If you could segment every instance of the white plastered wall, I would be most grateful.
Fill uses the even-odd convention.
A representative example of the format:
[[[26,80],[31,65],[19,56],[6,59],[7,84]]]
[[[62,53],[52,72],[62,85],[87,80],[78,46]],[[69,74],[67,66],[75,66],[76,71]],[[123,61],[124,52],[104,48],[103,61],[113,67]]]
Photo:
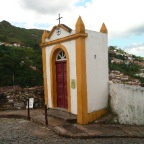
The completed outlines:
[[[72,79],[75,80],[75,84],[76,82],[76,56],[75,41],[74,40],[70,41],[61,43],[67,50],[67,51],[69,55],[70,77],[70,84]],[[46,67],[47,77],[48,93],[48,104],[51,109],[52,107],[51,90],[51,83],[50,66],[50,58],[51,52],[52,50],[55,45],[51,46],[46,47]],[[76,114],[77,114],[77,85],[75,89],[71,88],[71,83],[70,85],[70,93],[71,101],[70,99],[71,103],[71,113]],[[70,35],[71,34],[67,32],[62,29],[61,29],[62,31],[60,36],[58,36],[56,35],[56,31],[54,31],[54,32],[50,39],[46,39],[46,42],[57,39],[63,37]],[[73,31],[70,33],[72,34],[75,32]]]
[[[144,125],[144,87],[130,85],[118,84],[114,83],[110,83],[110,104],[112,112],[116,114],[118,119],[118,122],[122,124],[129,124]]]
[[[88,36],[86,39],[86,65],[87,83],[87,88],[88,106],[88,113],[94,112],[95,111],[100,110],[107,107],[108,97],[108,53],[107,38],[107,34],[103,33],[96,32],[87,30]]]

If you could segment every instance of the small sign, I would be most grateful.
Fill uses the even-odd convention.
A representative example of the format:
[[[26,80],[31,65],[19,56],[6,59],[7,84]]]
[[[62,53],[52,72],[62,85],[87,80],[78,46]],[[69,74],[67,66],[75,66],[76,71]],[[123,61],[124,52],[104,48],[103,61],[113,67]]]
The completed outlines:
[[[34,98],[29,98],[29,108],[33,108],[34,100]],[[28,103],[27,101],[26,109],[28,109]]]
[[[76,88],[76,84],[75,79],[71,79],[71,88],[75,89]]]

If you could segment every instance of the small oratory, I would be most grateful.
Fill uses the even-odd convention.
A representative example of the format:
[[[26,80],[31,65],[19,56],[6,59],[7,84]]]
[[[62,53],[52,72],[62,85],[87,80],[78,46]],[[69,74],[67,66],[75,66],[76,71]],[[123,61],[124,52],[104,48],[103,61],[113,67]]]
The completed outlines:
[[[95,120],[107,112],[108,98],[108,44],[107,46],[108,41],[107,30],[105,24],[103,24],[99,32],[84,29],[86,28],[80,16],[77,21],[75,26],[75,30],[73,30],[67,26],[63,24],[59,24],[53,28],[50,32],[44,31],[42,37],[41,50],[42,48],[43,70],[44,80],[44,84],[45,104],[50,108],[62,108],[73,114],[77,114],[77,122],[80,124],[86,124],[90,122]]]

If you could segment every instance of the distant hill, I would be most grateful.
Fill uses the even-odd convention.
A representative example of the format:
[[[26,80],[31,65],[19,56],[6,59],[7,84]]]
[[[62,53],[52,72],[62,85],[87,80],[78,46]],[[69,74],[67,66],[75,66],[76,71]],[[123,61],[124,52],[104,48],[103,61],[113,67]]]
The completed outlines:
[[[28,29],[16,27],[12,25],[8,22],[4,20],[5,21],[0,22],[0,42],[4,42],[7,43],[12,44],[16,43],[22,45],[20,46],[30,47],[34,47],[32,48],[39,47],[40,41],[41,43],[41,38],[43,31],[44,30],[34,29]]]
[[[0,87],[5,86],[17,85],[25,87],[27,86],[32,87],[30,86],[42,85],[43,83],[42,71],[42,67],[41,48],[40,50],[39,45],[41,42],[41,38],[43,31],[44,30],[34,29],[29,29],[21,28],[13,26],[8,22],[7,21],[4,21],[0,22]],[[114,46],[109,46],[109,79],[114,82],[127,84],[138,85],[144,86],[144,58],[129,54],[118,48]],[[13,44],[18,44],[18,46]]]
[[[28,29],[16,27],[12,25],[8,22],[7,21],[4,21],[0,22],[0,87],[7,86],[18,85],[24,87],[29,87],[41,85],[43,84],[42,63],[41,50],[39,46],[41,42],[41,38],[43,31],[44,30],[34,29]]]
[[[110,46],[109,49],[109,65],[110,75],[109,79],[114,82],[117,83],[121,83],[133,85],[137,85],[144,86],[144,58],[142,57],[137,56],[130,54],[127,53],[119,48],[118,48],[114,46]]]

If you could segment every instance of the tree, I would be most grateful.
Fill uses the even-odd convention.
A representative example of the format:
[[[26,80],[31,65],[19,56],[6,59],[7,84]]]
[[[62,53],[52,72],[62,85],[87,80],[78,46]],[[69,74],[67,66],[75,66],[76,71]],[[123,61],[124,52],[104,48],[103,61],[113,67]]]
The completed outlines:
[[[0,82],[1,80],[0,86],[4,86],[13,85],[13,75],[15,78],[14,83],[15,85],[19,85],[23,87],[27,86],[31,87],[30,86],[42,85],[43,84],[42,69],[41,55],[40,50],[35,50],[32,48],[22,48],[8,47],[4,47],[0,46],[0,55],[1,53],[0,62]],[[36,70],[32,68],[32,66],[36,67]]]

